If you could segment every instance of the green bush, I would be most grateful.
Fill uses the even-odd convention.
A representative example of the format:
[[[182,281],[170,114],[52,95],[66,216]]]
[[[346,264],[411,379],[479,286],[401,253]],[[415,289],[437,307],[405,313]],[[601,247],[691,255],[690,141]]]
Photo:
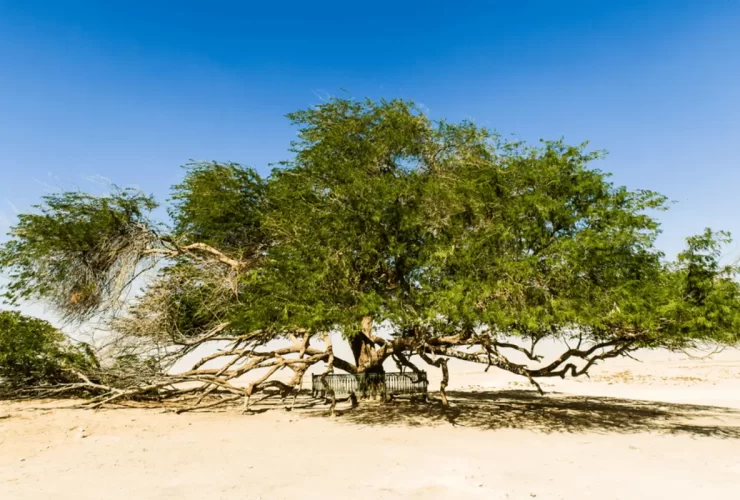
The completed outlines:
[[[16,387],[50,384],[78,381],[73,370],[87,371],[93,364],[93,358],[81,348],[73,345],[67,340],[66,336],[46,321],[26,316],[14,311],[0,311],[0,383]]]

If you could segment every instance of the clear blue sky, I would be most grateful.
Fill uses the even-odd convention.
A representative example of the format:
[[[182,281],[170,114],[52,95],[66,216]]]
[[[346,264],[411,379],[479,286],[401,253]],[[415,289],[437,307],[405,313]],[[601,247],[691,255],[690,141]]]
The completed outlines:
[[[425,106],[433,118],[467,119],[528,140],[563,137],[572,144],[587,140],[611,154],[599,167],[613,172],[616,183],[657,190],[679,203],[662,217],[665,232],[659,244],[671,256],[680,248],[684,237],[710,226],[740,232],[738,192],[740,179],[740,4],[737,0],[544,2],[510,1],[466,2],[295,2],[17,1],[0,0],[0,232],[6,232],[16,210],[27,210],[51,185],[100,191],[105,188],[93,180],[99,175],[121,185],[135,185],[164,199],[169,186],[180,179],[180,165],[191,159],[229,160],[249,164],[266,173],[270,164],[288,157],[287,146],[295,134],[283,115],[347,90],[352,97],[410,97]]]

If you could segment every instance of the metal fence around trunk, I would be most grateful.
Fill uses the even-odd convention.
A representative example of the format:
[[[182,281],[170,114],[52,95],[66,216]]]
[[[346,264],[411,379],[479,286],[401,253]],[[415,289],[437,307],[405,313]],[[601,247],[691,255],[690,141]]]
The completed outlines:
[[[363,397],[381,395],[410,395],[423,394],[427,392],[428,382],[426,372],[422,371],[418,373],[388,373],[330,374],[325,376],[326,382],[337,396],[354,394]],[[326,397],[326,391],[321,379],[322,375],[313,374],[312,379],[312,396],[317,397]]]

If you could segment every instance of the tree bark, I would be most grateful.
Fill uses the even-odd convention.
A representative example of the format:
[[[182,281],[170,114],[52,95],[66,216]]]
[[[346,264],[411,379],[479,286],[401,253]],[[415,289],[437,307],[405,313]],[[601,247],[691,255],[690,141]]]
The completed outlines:
[[[375,345],[372,339],[372,318],[367,316],[362,319],[362,328],[360,332],[351,339],[351,347],[358,373],[385,373],[382,364],[383,360],[379,358]]]
[[[366,315],[361,322],[361,331],[354,336],[351,341],[351,346],[357,371],[361,378],[358,385],[362,397],[366,398],[369,392],[375,398],[378,393],[385,402],[386,394],[384,378],[383,358],[380,357],[373,338],[372,331],[372,318]]]

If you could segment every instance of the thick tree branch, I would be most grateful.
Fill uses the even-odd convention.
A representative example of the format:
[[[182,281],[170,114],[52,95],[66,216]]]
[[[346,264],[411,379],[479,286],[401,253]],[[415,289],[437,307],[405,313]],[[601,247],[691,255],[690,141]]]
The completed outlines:
[[[194,243],[183,246],[180,246],[172,241],[168,241],[174,248],[151,248],[143,251],[141,255],[158,255],[170,257],[176,257],[188,254],[202,254],[211,255],[218,262],[226,265],[237,271],[241,270],[247,266],[249,262],[242,261],[231,258],[215,248],[203,243]]]

